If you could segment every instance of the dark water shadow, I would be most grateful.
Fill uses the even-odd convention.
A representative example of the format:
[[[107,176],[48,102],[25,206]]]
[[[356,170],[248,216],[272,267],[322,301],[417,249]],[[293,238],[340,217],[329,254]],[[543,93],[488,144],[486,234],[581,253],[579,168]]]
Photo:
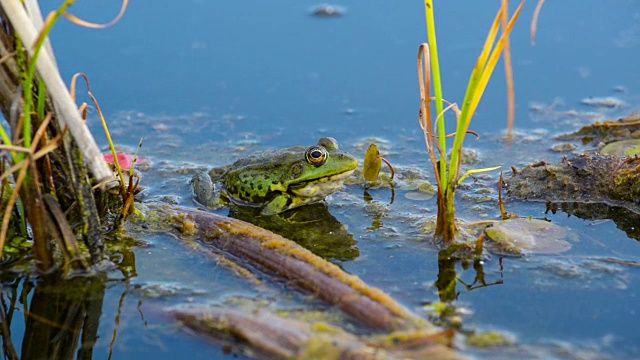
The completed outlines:
[[[356,246],[357,242],[344,225],[329,213],[327,205],[323,203],[316,203],[293,209],[277,215],[264,215],[260,213],[260,208],[234,206],[230,208],[229,216],[241,220],[246,221],[292,240],[319,256],[331,260],[348,261],[359,257],[359,250]]]
[[[16,315],[24,316],[24,331],[19,359],[91,359],[98,336],[98,331],[106,286],[106,276],[77,277],[72,279],[65,279],[57,275],[49,275],[33,281],[24,277],[10,284],[3,283],[1,304],[2,312],[3,348],[5,356],[10,359],[17,359],[17,350],[11,343],[11,325],[13,321],[23,319],[15,319]]]
[[[602,203],[589,203],[567,202],[560,203],[546,202],[546,213],[556,214],[559,210],[571,216],[575,216],[585,220],[612,220],[618,229],[624,232],[630,238],[640,241],[640,214],[621,206],[612,206]]]
[[[0,329],[4,356],[8,359],[92,359],[94,355],[94,348],[99,337],[100,318],[103,314],[103,306],[109,280],[106,273],[99,273],[94,275],[80,274],[71,277],[58,272],[42,275],[35,279],[24,273],[17,273],[0,268]],[[127,279],[135,272],[135,255],[131,250],[117,252],[112,258]],[[109,349],[110,359],[117,336],[119,316],[127,290],[121,296],[116,323]],[[16,348],[11,340],[21,335],[11,333],[17,329],[23,330],[21,349]]]
[[[434,284],[438,290],[439,298],[441,302],[452,302],[458,299],[460,292],[458,289],[458,284],[462,285],[467,291],[471,291],[491,286],[503,284],[503,275],[500,271],[500,278],[491,282],[486,280],[484,269],[484,262],[480,259],[475,259],[456,256],[455,253],[459,250],[457,245],[452,245],[438,252],[438,277]],[[464,272],[471,269],[475,272],[474,281],[468,284],[463,281],[456,268],[459,262]],[[501,259],[499,260],[501,271],[502,269]]]

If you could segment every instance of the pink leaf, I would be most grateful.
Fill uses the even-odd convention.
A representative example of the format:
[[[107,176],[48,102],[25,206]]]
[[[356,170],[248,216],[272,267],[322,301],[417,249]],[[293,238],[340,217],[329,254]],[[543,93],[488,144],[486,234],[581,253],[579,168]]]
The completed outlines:
[[[133,162],[134,156],[135,155],[122,154],[118,154],[118,161],[120,165],[123,170],[129,170],[131,167]],[[104,157],[105,161],[110,164],[115,164],[114,157],[112,154],[105,154]],[[143,158],[139,158],[135,161],[138,163],[143,163],[147,161],[147,159]]]

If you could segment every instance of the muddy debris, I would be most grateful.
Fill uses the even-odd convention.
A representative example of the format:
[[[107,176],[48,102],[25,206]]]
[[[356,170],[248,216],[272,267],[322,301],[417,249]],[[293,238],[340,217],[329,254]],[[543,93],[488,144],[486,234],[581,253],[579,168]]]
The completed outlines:
[[[613,142],[606,145],[600,150],[600,153],[608,155],[615,155],[620,157],[640,155],[640,139],[630,139],[628,140],[622,140]]]
[[[592,154],[582,154],[573,158],[564,158],[556,165],[550,164],[543,161],[515,171],[512,177],[505,179],[508,195],[520,199],[526,200],[555,202],[602,203],[614,206],[622,206],[636,213],[640,213],[640,157],[635,156],[622,158],[617,156]]]
[[[597,122],[592,125],[582,127],[581,129],[573,133],[561,135],[556,138],[559,140],[581,140],[583,145],[594,144],[597,148],[601,148],[609,143],[622,140],[636,139],[640,138],[640,112],[636,112],[624,118],[617,120],[611,120],[603,122]]]
[[[345,12],[345,8],[340,6],[328,4],[319,4],[310,10],[312,16],[324,18],[337,17],[343,16]]]

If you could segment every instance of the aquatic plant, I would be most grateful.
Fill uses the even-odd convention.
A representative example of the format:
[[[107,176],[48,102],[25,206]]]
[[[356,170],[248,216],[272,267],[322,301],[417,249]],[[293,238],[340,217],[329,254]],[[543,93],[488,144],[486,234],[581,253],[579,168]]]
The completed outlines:
[[[135,155],[129,160],[129,155],[118,154],[112,139],[108,126],[101,108],[97,99],[91,91],[90,82],[88,76],[82,73],[76,73],[73,77],[71,83],[71,98],[75,101],[76,86],[78,78],[82,77],[85,81],[87,88],[87,94],[93,102],[106,135],[109,146],[112,153],[110,156],[104,156],[106,162],[107,157],[112,161],[107,161],[113,167],[118,179],[118,193],[121,197],[123,206],[120,211],[118,225],[122,226],[126,217],[134,210],[134,196],[138,187],[140,178],[134,171],[135,166],[137,159],[138,152],[142,145],[142,139],[141,139]],[[86,114],[87,104],[83,103],[79,108],[83,115],[83,119],[86,120]],[[126,167],[128,174],[123,173],[125,167],[119,163],[124,160],[128,162]]]
[[[0,176],[2,219],[0,230],[0,256],[4,247],[11,223],[13,235],[33,239],[33,249],[39,270],[46,271],[54,266],[54,250],[49,243],[52,238],[59,244],[57,250],[64,258],[64,269],[86,267],[67,216],[74,217],[74,222],[82,224],[78,228],[89,249],[93,263],[105,260],[104,243],[96,201],[87,171],[100,183],[113,179],[113,173],[107,166],[98,147],[80,115],[86,111],[79,111],[60,76],[47,37],[52,28],[61,16],[77,24],[95,28],[110,26],[122,17],[129,1],[124,0],[120,13],[111,23],[102,25],[88,23],[66,12],[75,1],[67,0],[43,22],[37,1],[21,1],[0,0],[4,36],[0,51],[6,74],[0,85],[0,96],[3,100],[2,111],[8,121],[8,129],[0,123],[0,166],[3,170]],[[97,194],[106,194],[104,185]]]
[[[471,75],[461,109],[455,104],[446,102],[443,97],[439,66],[433,0],[425,0],[425,6],[428,37],[428,43],[420,45],[418,53],[418,70],[420,87],[421,103],[419,118],[430,160],[433,166],[438,187],[437,200],[437,216],[435,237],[447,243],[453,242],[457,232],[454,201],[457,186],[466,176],[460,176],[460,161],[464,140],[467,134],[472,133],[469,129],[470,123],[490,78],[501,55],[506,54],[505,59],[509,58],[509,36],[524,4],[524,0],[520,4],[511,18],[508,18],[508,0],[503,0]],[[444,116],[447,110],[454,110],[457,120],[453,143],[449,159],[447,159],[447,133]],[[508,85],[511,95],[509,104],[513,103],[513,84],[508,80]],[[506,60],[505,64],[507,68],[507,79],[511,79],[510,61]],[[496,37],[501,27],[503,32],[496,43]],[[435,117],[432,113],[432,102],[435,102]],[[494,169],[495,168],[474,170],[476,172]],[[435,97],[431,96],[432,85]],[[510,105],[511,118],[513,105]],[[445,102],[449,105],[444,107]]]
[[[378,148],[376,144],[371,144],[368,149],[365,155],[364,162],[363,173],[363,177],[368,181],[374,181],[377,179],[381,169],[382,163],[383,162],[385,163],[391,172],[390,179],[393,180],[395,174],[395,170],[388,160],[380,156]]]

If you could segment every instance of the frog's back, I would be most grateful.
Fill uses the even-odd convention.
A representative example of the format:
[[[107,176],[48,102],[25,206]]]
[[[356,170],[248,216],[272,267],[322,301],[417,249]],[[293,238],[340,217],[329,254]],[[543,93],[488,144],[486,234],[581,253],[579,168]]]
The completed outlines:
[[[304,159],[304,147],[296,147],[294,148],[284,149],[257,153],[245,158],[238,160],[228,168],[221,178],[222,183],[228,196],[231,200],[249,205],[257,206],[262,205],[268,202],[279,192],[285,191],[282,184],[288,178],[291,165]]]

